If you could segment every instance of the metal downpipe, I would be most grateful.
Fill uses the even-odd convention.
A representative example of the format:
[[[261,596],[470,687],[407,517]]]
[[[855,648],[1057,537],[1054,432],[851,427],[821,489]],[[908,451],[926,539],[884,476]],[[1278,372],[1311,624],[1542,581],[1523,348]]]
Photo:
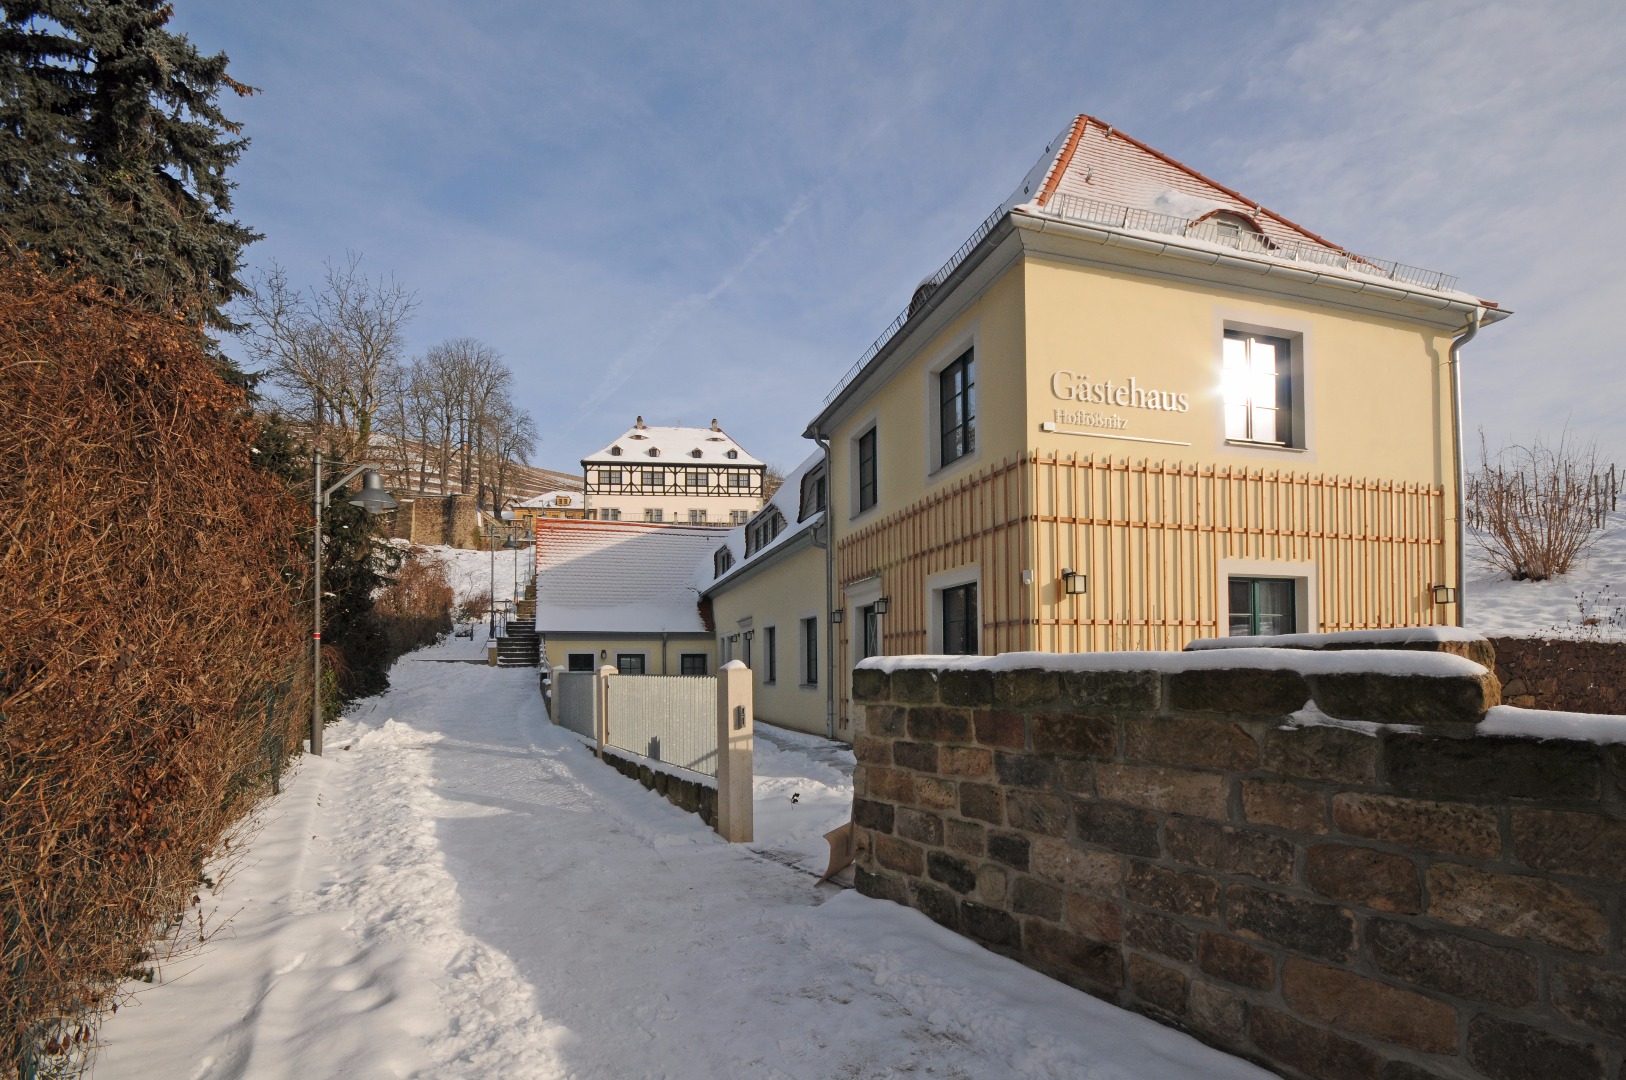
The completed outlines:
[[[1462,347],[1472,340],[1479,331],[1485,311],[1484,307],[1475,307],[1464,332],[1453,340],[1449,354],[1453,411],[1456,496],[1455,520],[1456,546],[1455,560],[1456,624],[1459,628],[1465,626],[1466,591],[1465,578],[1465,460],[1460,354]]]

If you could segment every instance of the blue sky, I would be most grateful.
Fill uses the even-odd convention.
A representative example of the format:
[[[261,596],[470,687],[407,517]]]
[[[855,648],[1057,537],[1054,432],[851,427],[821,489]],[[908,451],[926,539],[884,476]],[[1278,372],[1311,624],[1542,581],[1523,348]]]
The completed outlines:
[[[1569,429],[1624,462],[1626,251],[1626,22],[1611,3],[954,3],[593,3],[178,0],[174,27],[232,58],[232,73],[262,93],[225,104],[253,141],[236,171],[238,217],[266,235],[248,251],[251,269],[279,261],[297,283],[318,280],[324,260],[353,251],[418,292],[421,305],[408,334],[415,351],[455,335],[480,338],[505,353],[542,437],[534,462],[567,470],[644,414],[649,423],[721,424],[757,456],[790,467],[812,448],[799,435],[827,391],[928,275],[1016,185],[1050,137],[1079,112],[1089,112],[1353,250],[1458,274],[1463,287],[1517,311],[1469,347],[1466,419],[1496,443]]]

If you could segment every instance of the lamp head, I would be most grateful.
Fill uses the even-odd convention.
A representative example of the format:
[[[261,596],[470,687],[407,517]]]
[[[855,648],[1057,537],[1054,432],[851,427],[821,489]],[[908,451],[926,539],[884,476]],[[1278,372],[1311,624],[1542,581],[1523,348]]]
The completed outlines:
[[[363,476],[363,487],[361,492],[347,501],[351,505],[359,507],[371,514],[377,514],[398,509],[399,503],[384,487],[380,476],[377,471],[368,469]]]

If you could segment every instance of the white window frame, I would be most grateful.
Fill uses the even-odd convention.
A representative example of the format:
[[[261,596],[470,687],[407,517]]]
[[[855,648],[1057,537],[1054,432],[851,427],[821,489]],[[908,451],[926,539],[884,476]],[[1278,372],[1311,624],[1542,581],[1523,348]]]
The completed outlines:
[[[1320,625],[1318,564],[1308,561],[1240,560],[1218,560],[1215,588],[1217,617],[1216,632],[1223,636],[1229,635],[1230,613],[1229,582],[1232,577],[1289,579],[1294,581],[1295,621],[1294,633],[1318,633]]]
[[[986,640],[983,629],[986,600],[986,591],[983,585],[980,564],[970,565],[928,576],[926,582],[928,642],[928,651],[933,654],[942,654],[944,649],[942,624],[943,612],[943,591],[972,582],[977,585],[977,642],[979,653],[969,655],[985,655]]]
[[[764,664],[762,671],[762,683],[766,686],[777,686],[779,682],[778,675],[779,659],[777,623],[767,623],[758,631],[762,644],[761,654]]]
[[[823,636],[826,617],[815,611],[804,611],[797,615],[797,684],[799,689],[814,691],[821,689],[822,681],[822,668],[827,666],[826,652],[830,646]],[[821,677],[815,682],[805,682],[807,652],[808,620],[813,622],[812,633],[816,650],[815,661],[815,675]]]
[[[972,451],[946,464],[940,460],[942,437],[940,390],[940,374],[969,350],[972,354],[975,387],[981,389],[984,358],[980,343],[980,324],[973,324],[934,352],[924,368],[923,389],[927,443],[924,454],[925,476],[929,484],[936,484],[981,461],[986,441],[983,437],[980,392],[975,395],[977,405],[975,446]]]
[[[663,508],[654,508],[646,507],[644,510],[644,519],[645,523],[660,523],[664,524],[664,512]]]
[[[858,654],[861,648],[863,628],[862,623],[862,610],[882,597],[882,581],[879,575],[872,576],[853,583],[843,590],[843,598],[847,609],[842,625],[848,645],[848,656],[853,666],[862,659]],[[884,627],[887,615],[878,615],[880,640],[884,643]],[[849,664],[848,679],[852,675]]]
[[[1312,328],[1308,322],[1270,312],[1239,309],[1216,310],[1213,361],[1216,451],[1224,454],[1257,457],[1264,459],[1286,455],[1302,456],[1306,462],[1315,460],[1315,419],[1313,407],[1314,343]],[[1293,440],[1285,446],[1230,438],[1226,429],[1223,371],[1224,342],[1226,331],[1283,339],[1289,343],[1289,374],[1292,405]]]
[[[879,513],[882,503],[881,457],[878,432],[878,417],[872,414],[855,426],[854,431],[847,441],[849,488],[849,521],[857,521]],[[860,509],[859,441],[871,432],[876,432],[876,450],[875,454],[876,470],[876,502],[868,508]]]

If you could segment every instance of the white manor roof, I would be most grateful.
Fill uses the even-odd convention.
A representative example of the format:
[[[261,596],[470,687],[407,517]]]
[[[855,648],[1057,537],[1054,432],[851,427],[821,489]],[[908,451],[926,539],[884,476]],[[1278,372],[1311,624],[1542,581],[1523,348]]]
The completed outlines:
[[[634,426],[604,448],[581,459],[583,465],[627,465],[655,460],[674,465],[697,463],[718,466],[764,466],[763,462],[746,452],[713,421],[710,428],[645,425],[641,415]]]
[[[537,529],[537,629],[540,634],[571,632],[705,633],[693,577],[696,563],[715,549],[721,532],[717,529],[636,523],[541,519]]]

